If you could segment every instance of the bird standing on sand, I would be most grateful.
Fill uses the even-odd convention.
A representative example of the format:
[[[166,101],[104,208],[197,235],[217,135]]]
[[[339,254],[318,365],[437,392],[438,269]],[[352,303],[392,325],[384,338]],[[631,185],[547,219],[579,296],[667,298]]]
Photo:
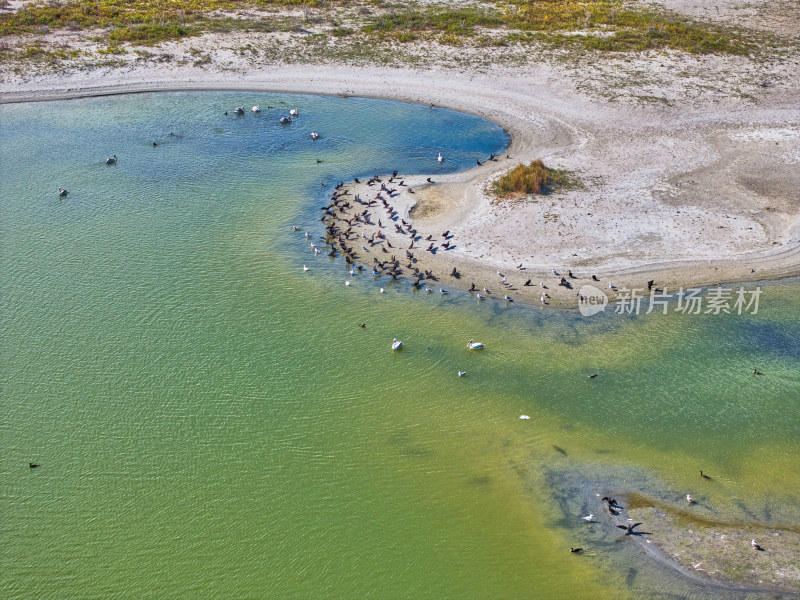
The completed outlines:
[[[623,529],[626,530],[625,536],[626,535],[630,535],[638,533],[634,531],[635,528],[642,524],[638,522],[631,525],[625,526],[627,525],[617,525],[617,528]]]
[[[755,541],[757,540],[752,539],[751,542],[751,546],[756,550],[763,551],[763,548]]]

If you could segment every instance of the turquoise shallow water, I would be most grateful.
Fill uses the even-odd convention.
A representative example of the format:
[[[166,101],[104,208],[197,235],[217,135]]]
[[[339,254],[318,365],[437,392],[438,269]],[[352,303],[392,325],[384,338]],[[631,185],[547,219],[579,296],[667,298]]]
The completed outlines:
[[[693,484],[699,467],[718,475],[719,484],[703,499],[736,516],[745,510],[767,523],[795,524],[800,485],[800,417],[794,406],[800,393],[800,283],[764,284],[759,315],[594,317],[491,303],[475,304],[468,295],[429,296],[364,275],[346,289],[344,262],[312,254],[302,231],[320,236],[319,207],[337,181],[391,171],[437,173],[467,168],[509,142],[503,130],[481,119],[440,109],[384,101],[249,93],[168,93],[0,106],[2,374],[2,531],[0,587],[7,598],[214,597],[249,598],[583,598],[706,595],[667,575],[627,581],[602,554],[577,561],[563,551],[582,533],[550,503],[551,473],[575,474],[593,481],[644,479],[664,493]],[[261,104],[262,114],[226,115],[235,106]],[[292,125],[282,127],[277,119],[295,105],[302,114]],[[487,351],[469,354],[463,346],[472,336],[486,344]],[[402,353],[388,350],[393,336],[405,341]],[[56,196],[59,185],[71,190],[66,200]],[[113,153],[119,164],[102,164]]]

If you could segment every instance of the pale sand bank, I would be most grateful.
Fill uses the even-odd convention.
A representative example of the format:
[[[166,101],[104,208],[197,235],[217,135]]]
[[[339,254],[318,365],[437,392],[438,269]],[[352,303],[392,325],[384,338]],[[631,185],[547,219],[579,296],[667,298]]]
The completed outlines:
[[[576,306],[577,290],[595,274],[601,280],[597,286],[615,297],[609,286],[643,288],[650,279],[663,289],[781,278],[800,274],[800,103],[784,99],[761,106],[729,105],[692,111],[685,108],[619,106],[572,94],[503,69],[491,74],[331,66],[286,66],[275,70],[242,74],[189,72],[177,81],[169,68],[83,73],[32,80],[24,85],[1,85],[3,102],[168,89],[232,89],[358,95],[433,104],[470,112],[497,122],[511,133],[510,159],[502,158],[465,172],[436,178],[436,185],[425,185],[425,175],[407,179],[415,194],[402,190],[393,203],[425,235],[452,230],[454,249],[418,256],[422,267],[443,275],[456,267],[461,279],[439,278],[449,286],[485,286],[497,297],[500,270],[516,288],[507,291],[513,299],[539,303],[541,288],[522,288],[527,279],[546,282],[549,305]],[[584,188],[559,194],[497,203],[487,190],[492,180],[507,168],[542,156],[548,165],[575,171]],[[572,290],[559,286],[552,268],[560,273],[573,270]]]

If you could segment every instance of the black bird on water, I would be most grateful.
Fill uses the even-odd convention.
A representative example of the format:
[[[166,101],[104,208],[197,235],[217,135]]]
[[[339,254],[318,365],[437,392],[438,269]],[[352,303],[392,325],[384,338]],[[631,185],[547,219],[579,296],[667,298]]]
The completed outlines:
[[[578,553],[582,552],[583,549],[579,547],[578,548],[572,547],[570,549],[571,554],[572,553]]]
[[[753,375],[762,375],[764,374],[756,369],[754,369]]]
[[[594,374],[592,374],[588,377],[592,379],[598,377],[598,374],[596,373]]]
[[[366,324],[360,324],[359,327],[361,328],[365,328],[366,326]]]
[[[37,468],[41,465],[34,463],[29,463],[29,468],[34,469],[32,468]]]
[[[703,470],[700,470],[700,474],[701,478],[703,478],[709,480],[711,479],[711,477],[704,473]]]
[[[639,533],[634,531],[635,528],[642,524],[643,523],[634,523],[634,524],[626,526],[627,525],[617,525],[617,528],[623,529],[627,531],[626,532],[625,535],[629,535]]]

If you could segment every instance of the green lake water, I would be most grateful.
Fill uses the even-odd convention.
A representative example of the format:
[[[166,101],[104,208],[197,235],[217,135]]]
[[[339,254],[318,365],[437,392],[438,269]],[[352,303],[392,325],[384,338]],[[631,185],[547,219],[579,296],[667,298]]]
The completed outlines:
[[[313,255],[303,231],[321,246],[320,208],[337,182],[384,172],[444,173],[464,169],[506,147],[509,138],[498,126],[469,115],[388,101],[247,93],[165,93],[0,106],[0,285],[2,417],[0,424],[0,594],[5,598],[695,598],[745,597],[698,587],[642,561],[636,578],[621,566],[627,555],[608,543],[579,558],[567,550],[594,540],[578,517],[591,509],[585,497],[564,491],[591,485],[641,489],[667,499],[693,493],[720,515],[779,525],[800,525],[800,282],[763,283],[758,315],[581,316],[577,311],[543,310],[488,301],[478,305],[468,294],[428,295],[368,274],[350,276],[342,259]],[[715,486],[698,490],[698,469],[715,474]],[[234,106],[261,104],[262,114],[232,115]],[[293,106],[301,115],[289,126],[277,122]],[[485,352],[465,350],[470,337],[485,343]],[[405,342],[401,353],[389,350],[394,336]],[[103,164],[114,153],[119,164]]]

